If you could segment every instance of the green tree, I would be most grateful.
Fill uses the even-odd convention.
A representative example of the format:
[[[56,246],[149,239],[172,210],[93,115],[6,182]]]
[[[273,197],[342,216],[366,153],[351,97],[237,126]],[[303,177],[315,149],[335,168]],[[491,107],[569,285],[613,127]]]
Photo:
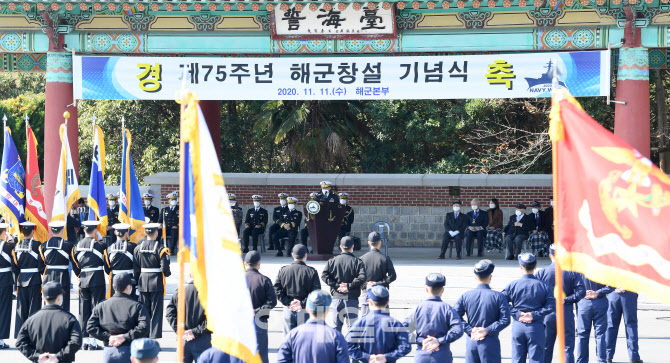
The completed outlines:
[[[0,118],[6,114],[8,119],[7,125],[11,130],[13,139],[25,167],[27,150],[26,127],[24,118],[27,113],[29,119],[29,123],[35,135],[37,142],[38,163],[41,172],[43,175],[44,133],[45,103],[44,93],[36,94],[27,93],[13,98],[0,100]],[[0,139],[0,145],[4,145],[4,137]]]

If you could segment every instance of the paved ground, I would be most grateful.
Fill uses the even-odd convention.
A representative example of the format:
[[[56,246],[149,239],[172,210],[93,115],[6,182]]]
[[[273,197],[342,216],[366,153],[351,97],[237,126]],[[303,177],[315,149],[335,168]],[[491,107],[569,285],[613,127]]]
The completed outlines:
[[[389,253],[394,262],[398,275],[398,280],[391,285],[391,315],[399,319],[404,319],[411,309],[425,298],[425,292],[423,287],[424,277],[431,272],[440,272],[447,276],[447,283],[444,300],[453,305],[462,293],[476,286],[471,270],[478,258],[467,258],[463,260],[436,260],[438,251],[433,249],[392,248]],[[670,344],[670,306],[658,304],[642,295],[639,302],[639,316],[640,353],[644,361],[654,363],[669,362],[665,344]],[[492,283],[492,289],[501,290],[508,283],[519,276],[519,265],[512,261],[504,261],[501,254],[488,255],[497,265]],[[276,351],[282,340],[281,305],[272,311],[270,319],[270,361],[275,361]],[[176,358],[176,336],[165,321],[163,338],[159,340],[163,350],[160,355],[160,360],[166,362],[174,362]],[[286,257],[276,257],[269,252],[263,255],[261,272],[270,277],[273,281],[280,267],[292,261]],[[503,361],[509,362],[511,355],[510,341],[511,337],[511,328],[507,327],[500,336],[502,349]],[[621,328],[614,362],[629,362],[625,347],[625,331]],[[16,349],[0,352],[0,361],[5,362],[19,362],[26,361]],[[77,353],[77,360],[81,362],[100,362],[102,355],[102,351],[84,352]],[[456,362],[464,362],[465,338],[460,338],[451,348]],[[174,291],[178,280],[176,272],[176,261],[173,257],[173,275],[168,280],[168,291]],[[595,362],[595,345],[592,337],[590,345],[590,361]],[[324,268],[326,262],[308,262],[320,272]],[[539,267],[549,265],[549,259],[540,259]],[[412,362],[412,353],[407,357],[400,362]],[[73,301],[73,311],[76,315],[77,302]],[[9,345],[14,346],[14,340],[9,340]],[[360,255],[365,251],[358,251],[356,255]],[[172,296],[168,295],[166,301]]]

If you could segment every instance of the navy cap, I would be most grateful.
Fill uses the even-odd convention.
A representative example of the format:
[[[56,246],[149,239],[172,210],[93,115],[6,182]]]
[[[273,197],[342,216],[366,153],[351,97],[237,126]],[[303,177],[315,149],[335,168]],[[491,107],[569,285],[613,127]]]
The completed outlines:
[[[552,255],[556,254],[555,253],[555,244],[551,244],[549,247],[549,253]]]
[[[297,244],[293,247],[292,252],[293,256],[297,259],[302,259],[307,253],[307,248],[305,245],[301,244]]]
[[[368,234],[368,241],[373,242],[377,242],[381,240],[381,236],[378,232],[374,231]]]
[[[388,302],[389,298],[389,292],[384,286],[380,285],[377,285],[367,290],[367,294],[368,298],[378,303],[384,303]]]
[[[354,244],[354,241],[352,237],[350,236],[344,236],[340,241],[340,246],[345,247],[343,248],[348,249],[353,248]]]
[[[538,201],[533,201],[531,205],[533,207],[537,207],[535,208],[541,207],[541,203]]]
[[[58,296],[64,294],[61,284],[55,281],[49,281],[42,286],[42,294],[45,299],[50,300],[56,299]]]
[[[453,205],[457,204],[462,205],[462,202],[460,200],[456,200],[451,204]]]
[[[329,308],[332,301],[332,297],[324,291],[320,290],[315,290],[310,293],[307,299],[306,306],[307,310],[314,312],[320,312],[324,311]]]
[[[160,349],[159,343],[152,339],[146,338],[141,338],[132,341],[131,346],[131,355],[133,358],[140,359],[156,358],[158,356]]]
[[[426,277],[425,282],[426,286],[435,287],[444,287],[446,284],[446,279],[444,275],[437,273],[432,273]]]
[[[259,252],[257,251],[251,251],[247,253],[245,257],[245,262],[250,265],[254,265],[258,263],[261,259],[261,256]]]
[[[523,253],[518,256],[518,260],[520,264],[520,265],[527,266],[531,266],[536,264],[536,256],[531,253]]]
[[[133,279],[131,274],[126,272],[127,273],[122,273],[114,275],[113,282],[113,286],[114,290],[120,292],[124,290],[130,285],[135,285],[136,281]]]
[[[495,266],[493,262],[491,260],[485,259],[484,260],[480,260],[474,267],[474,273],[479,276],[486,276],[491,275],[494,270]]]
[[[516,209],[526,209],[526,206],[523,204],[517,204]]]

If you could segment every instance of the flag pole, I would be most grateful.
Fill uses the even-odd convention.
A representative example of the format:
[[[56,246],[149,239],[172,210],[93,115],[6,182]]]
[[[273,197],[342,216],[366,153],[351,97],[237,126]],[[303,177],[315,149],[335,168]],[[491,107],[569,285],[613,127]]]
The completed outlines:
[[[183,220],[184,216],[183,211],[184,185],[184,174],[185,164],[184,154],[185,150],[184,139],[184,118],[186,106],[186,90],[185,86],[186,74],[186,68],[184,65],[184,71],[182,75],[181,99],[180,110],[180,161],[179,200],[180,200],[179,207],[180,218],[179,233],[179,250],[177,253],[179,269],[178,301],[177,308],[177,363],[183,363],[184,359],[184,346],[185,318],[185,309],[186,305],[185,296],[185,284],[184,269],[185,265],[184,256],[185,250],[183,236]]]
[[[558,360],[559,363],[565,363],[565,326],[564,297],[563,280],[562,269],[556,255],[561,253],[560,247],[558,209],[561,207],[559,199],[558,182],[558,140],[552,140],[552,169],[553,191],[553,199],[556,205],[553,209],[554,231],[554,243],[555,247],[554,251],[555,271],[556,310],[556,328],[558,343],[558,349],[559,353]],[[553,94],[553,98],[559,98],[558,89],[558,79],[555,71],[552,84]],[[571,335],[575,332],[569,332]]]

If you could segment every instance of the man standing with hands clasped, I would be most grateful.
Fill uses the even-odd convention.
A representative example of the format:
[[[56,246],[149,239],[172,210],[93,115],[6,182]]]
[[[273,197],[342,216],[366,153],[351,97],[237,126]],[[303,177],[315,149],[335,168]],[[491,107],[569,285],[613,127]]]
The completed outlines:
[[[322,273],[322,280],[330,287],[333,298],[330,308],[330,324],[340,333],[346,317],[348,328],[357,320],[358,314],[358,299],[361,293],[361,288],[365,282],[366,278],[366,273],[364,264],[360,259],[353,255],[354,242],[352,237],[346,236],[340,240],[340,246],[342,253],[328,261],[325,268]]]
[[[467,313],[467,321],[464,325],[465,333],[471,338],[466,340],[466,363],[472,363],[501,363],[501,353],[500,342],[498,338],[499,333],[510,324],[510,310],[508,301],[502,293],[492,290],[490,284],[495,266],[491,260],[480,260],[474,267],[474,273],[479,284],[476,289],[467,292],[459,298],[454,308],[462,319]]]
[[[365,316],[369,310],[369,301],[367,294],[367,290],[374,286],[381,285],[388,289],[391,282],[395,281],[397,277],[392,261],[389,257],[380,252],[381,242],[381,237],[378,232],[374,231],[368,235],[368,243],[370,247],[370,251],[361,257],[365,267],[367,282],[363,286],[360,299],[361,307],[361,316]]]

